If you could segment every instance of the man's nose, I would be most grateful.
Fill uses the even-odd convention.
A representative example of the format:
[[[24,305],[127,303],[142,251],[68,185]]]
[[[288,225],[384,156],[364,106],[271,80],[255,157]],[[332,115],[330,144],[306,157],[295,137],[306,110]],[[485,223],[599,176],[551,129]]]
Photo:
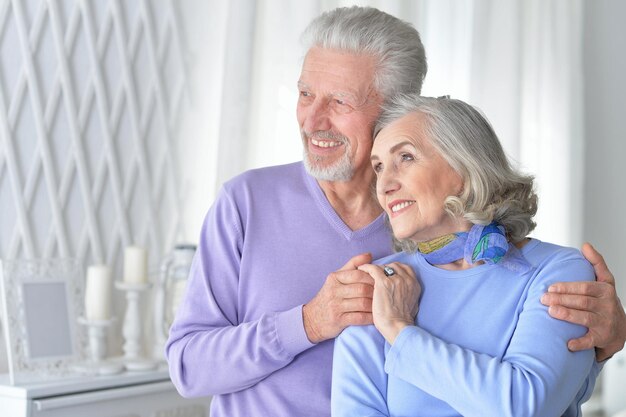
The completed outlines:
[[[306,112],[302,127],[307,132],[325,131],[331,129],[328,104],[327,100],[316,98],[312,104],[306,109]]]

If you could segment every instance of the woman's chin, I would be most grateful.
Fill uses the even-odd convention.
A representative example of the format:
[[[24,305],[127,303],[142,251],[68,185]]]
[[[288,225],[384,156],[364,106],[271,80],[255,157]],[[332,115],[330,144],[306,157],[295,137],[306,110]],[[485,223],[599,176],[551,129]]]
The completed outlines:
[[[411,238],[411,234],[406,232],[404,232],[401,230],[393,230],[394,237],[398,240],[405,240],[409,239],[414,240],[412,239]]]

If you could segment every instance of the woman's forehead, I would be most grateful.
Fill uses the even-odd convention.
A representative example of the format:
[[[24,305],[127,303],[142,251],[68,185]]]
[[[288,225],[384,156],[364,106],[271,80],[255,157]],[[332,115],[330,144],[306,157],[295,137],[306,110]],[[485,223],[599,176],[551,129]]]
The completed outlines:
[[[382,129],[378,134],[374,143],[375,147],[379,141],[381,146],[384,143],[387,147],[391,147],[400,142],[410,141],[419,151],[430,145],[430,141],[427,136],[425,127],[426,119],[422,113],[416,112],[412,112],[394,121]]]

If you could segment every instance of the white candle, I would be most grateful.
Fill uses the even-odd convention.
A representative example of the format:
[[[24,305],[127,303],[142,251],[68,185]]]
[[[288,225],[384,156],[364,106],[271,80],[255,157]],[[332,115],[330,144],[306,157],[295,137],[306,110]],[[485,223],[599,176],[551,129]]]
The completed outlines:
[[[125,247],[124,258],[124,272],[123,276],[126,283],[142,284],[147,282],[147,253],[145,249],[135,246]]]
[[[110,318],[111,296],[111,276],[109,268],[105,265],[93,265],[88,267],[87,274],[85,296],[85,315],[88,320],[107,320]]]
[[[187,280],[177,280],[174,285],[174,289],[172,299],[172,304],[171,309],[172,317],[176,315],[177,311],[183,300],[186,291],[187,285]]]

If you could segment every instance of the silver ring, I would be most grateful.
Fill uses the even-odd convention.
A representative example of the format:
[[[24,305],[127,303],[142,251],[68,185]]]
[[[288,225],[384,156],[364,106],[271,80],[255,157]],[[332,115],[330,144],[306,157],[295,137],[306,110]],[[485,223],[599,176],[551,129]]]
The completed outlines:
[[[395,270],[392,267],[384,265],[383,270],[384,274],[388,277],[392,276],[395,274]]]

